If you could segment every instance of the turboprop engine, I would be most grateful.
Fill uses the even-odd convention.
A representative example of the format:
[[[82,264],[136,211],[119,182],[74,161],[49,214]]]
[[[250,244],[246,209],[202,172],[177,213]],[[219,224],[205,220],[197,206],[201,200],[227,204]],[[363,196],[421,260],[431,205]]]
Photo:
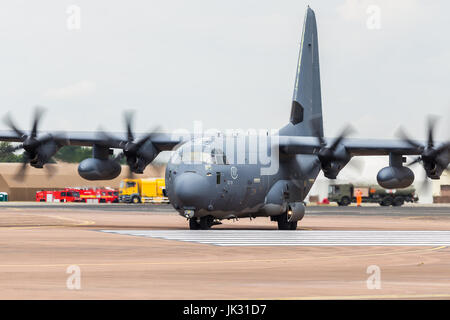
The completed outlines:
[[[116,178],[121,172],[121,167],[119,163],[111,159],[107,159],[105,160],[93,158],[89,158],[84,160],[79,164],[78,168],[78,172],[80,176],[87,180],[107,180]]]
[[[384,188],[391,189],[404,188],[409,186],[413,183],[414,179],[414,174],[410,168],[404,167],[397,167],[389,166],[382,169],[378,172],[377,177],[378,184]]]
[[[95,145],[93,147],[93,158],[89,158],[81,161],[78,167],[78,172],[80,176],[87,180],[107,180],[116,178],[121,172],[121,167],[119,162],[113,159],[108,158],[113,151],[107,147]]]
[[[389,156],[389,166],[382,169],[378,172],[377,176],[377,180],[380,186],[384,188],[391,189],[404,188],[409,186],[413,183],[414,179],[414,173],[408,167],[403,167],[403,163],[405,159],[402,155],[398,154],[391,153]]]

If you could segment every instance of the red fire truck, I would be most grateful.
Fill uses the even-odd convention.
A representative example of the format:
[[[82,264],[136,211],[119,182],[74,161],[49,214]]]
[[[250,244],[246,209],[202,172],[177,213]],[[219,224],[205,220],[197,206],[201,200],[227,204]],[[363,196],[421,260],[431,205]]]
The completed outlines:
[[[79,190],[78,189],[70,188],[66,188],[62,190],[52,191],[40,191],[36,192],[36,201],[41,202],[81,202]]]
[[[36,202],[74,202],[97,203],[114,203],[118,202],[118,191],[113,189],[104,188],[100,188],[96,189],[90,188],[82,189],[84,188],[66,188],[62,190],[44,191],[40,191],[36,192]]]
[[[118,191],[113,189],[109,189],[107,188],[105,189],[97,189],[95,190],[100,203],[117,203],[118,201]]]

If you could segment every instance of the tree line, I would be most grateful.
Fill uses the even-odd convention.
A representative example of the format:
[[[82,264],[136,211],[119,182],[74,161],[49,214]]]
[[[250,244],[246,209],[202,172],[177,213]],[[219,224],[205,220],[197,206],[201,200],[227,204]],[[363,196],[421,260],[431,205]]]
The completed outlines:
[[[56,154],[52,158],[54,159],[51,162],[59,161],[71,163],[78,163],[87,158],[92,157],[92,147],[72,146],[64,146],[58,150]],[[11,143],[7,142],[0,142],[0,162],[23,162],[23,155],[14,153],[10,151]]]

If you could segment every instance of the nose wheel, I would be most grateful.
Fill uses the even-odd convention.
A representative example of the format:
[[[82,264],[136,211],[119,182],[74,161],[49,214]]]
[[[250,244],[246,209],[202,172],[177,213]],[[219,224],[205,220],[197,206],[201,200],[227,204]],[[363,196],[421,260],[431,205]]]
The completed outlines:
[[[193,217],[195,218],[190,218],[189,221],[189,226],[190,230],[199,230],[200,228],[200,224],[198,220],[200,219]]]
[[[217,224],[221,224],[220,223],[216,223],[213,216],[205,216],[200,218],[194,217],[189,219],[189,226],[191,230],[206,230],[210,229],[213,225]]]

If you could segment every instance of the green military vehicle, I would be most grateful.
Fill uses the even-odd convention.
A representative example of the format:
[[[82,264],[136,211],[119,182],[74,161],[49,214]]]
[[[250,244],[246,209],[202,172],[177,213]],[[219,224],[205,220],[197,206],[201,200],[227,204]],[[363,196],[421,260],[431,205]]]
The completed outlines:
[[[331,202],[337,202],[339,206],[347,206],[351,203],[356,201],[356,192],[359,190],[362,194],[362,202],[369,203],[378,203],[382,206],[400,206],[407,202],[414,202],[418,201],[418,197],[414,194],[416,190],[412,187],[393,190],[388,190],[376,185],[364,185],[342,184],[334,184],[329,186],[328,199]]]

